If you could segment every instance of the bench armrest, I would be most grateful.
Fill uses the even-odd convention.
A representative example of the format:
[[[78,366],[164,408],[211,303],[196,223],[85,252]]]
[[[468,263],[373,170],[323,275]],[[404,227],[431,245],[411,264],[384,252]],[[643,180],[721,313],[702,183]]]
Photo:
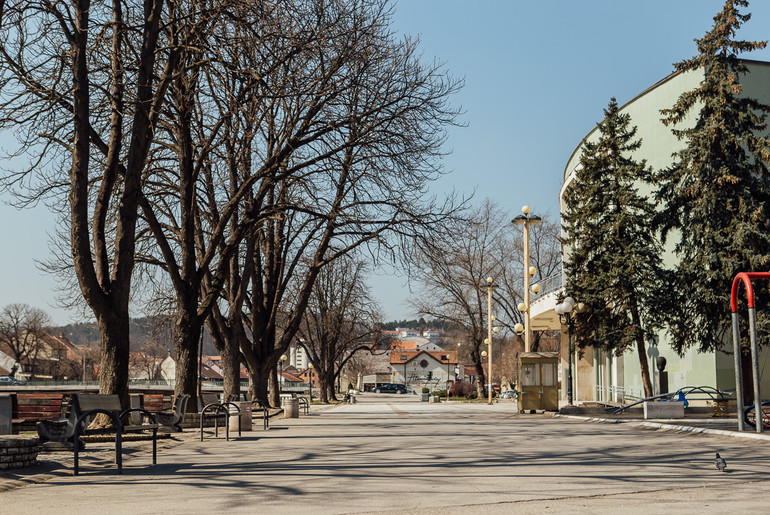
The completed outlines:
[[[139,412],[145,415],[150,420],[152,424],[157,424],[157,420],[154,414],[147,410],[143,408],[130,408],[121,412],[118,419],[123,419],[124,416],[130,413],[135,412]]]

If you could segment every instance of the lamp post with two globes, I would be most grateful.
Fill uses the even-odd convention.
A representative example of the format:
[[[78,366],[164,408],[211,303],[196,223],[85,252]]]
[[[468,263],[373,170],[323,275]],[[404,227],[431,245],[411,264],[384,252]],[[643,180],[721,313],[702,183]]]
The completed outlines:
[[[487,292],[488,308],[487,312],[488,316],[488,335],[484,342],[488,347],[488,370],[487,374],[488,392],[488,404],[493,404],[492,399],[493,392],[492,383],[492,351],[491,347],[492,343],[492,332],[496,333],[500,330],[498,326],[493,328],[492,324],[496,319],[492,312],[492,291],[499,286],[493,284],[493,277],[487,277],[486,281],[486,285],[481,286],[481,289],[486,289]]]
[[[574,326],[574,319],[571,314],[574,309],[577,313],[581,313],[585,312],[586,308],[585,304],[581,303],[576,303],[572,297],[566,297],[562,302],[555,307],[555,311],[559,316],[561,323],[567,327],[568,341],[568,363],[567,386],[567,397],[568,405],[573,405],[573,390],[572,357],[572,349],[571,336]]]
[[[530,277],[534,275],[537,271],[535,267],[529,265],[529,229],[530,225],[535,225],[541,221],[541,217],[534,215],[530,215],[531,210],[529,206],[522,206],[522,215],[517,216],[511,221],[515,225],[523,225],[523,229],[524,247],[523,251],[524,265],[524,302],[519,305],[519,310],[523,312],[525,323],[524,327],[525,333],[525,352],[529,352],[531,345],[530,302]],[[524,309],[521,308],[523,303]]]

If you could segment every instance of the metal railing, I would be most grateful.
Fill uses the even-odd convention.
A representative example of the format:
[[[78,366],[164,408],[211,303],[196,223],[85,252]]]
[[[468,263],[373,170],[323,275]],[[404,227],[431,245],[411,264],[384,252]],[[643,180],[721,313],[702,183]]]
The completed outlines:
[[[541,288],[540,295],[542,296],[552,292],[558,290],[563,287],[562,269],[560,267],[557,271],[544,278],[538,282]]]
[[[609,402],[625,404],[625,403],[639,400],[643,398],[642,391],[631,388],[628,388],[620,386],[606,386],[596,385],[596,399],[603,402]]]

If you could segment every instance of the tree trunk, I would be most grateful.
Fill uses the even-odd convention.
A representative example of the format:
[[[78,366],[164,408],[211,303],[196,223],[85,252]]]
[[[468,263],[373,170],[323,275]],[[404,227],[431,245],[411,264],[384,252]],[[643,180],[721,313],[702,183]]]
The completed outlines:
[[[237,339],[233,338],[225,340],[221,350],[221,364],[223,372],[223,386],[225,399],[232,395],[240,396],[240,356]]]
[[[269,390],[271,397],[271,403],[273,403],[277,406],[280,405],[280,391],[278,377],[278,373],[276,367],[272,367],[269,373]]]
[[[268,394],[268,382],[269,372],[264,369],[260,366],[251,366],[250,363],[248,369],[250,377],[249,392],[252,400],[258,399],[267,401],[269,399]],[[279,406],[279,402],[271,403],[271,405],[275,407]]]
[[[187,394],[195,398],[197,390],[199,363],[198,350],[202,328],[197,316],[197,300],[193,309],[191,305],[186,309],[180,306],[177,316],[174,339],[176,358],[174,395]]]
[[[484,390],[484,385],[487,383],[484,370],[482,365],[480,361],[473,360],[477,362],[474,363],[477,376],[477,382],[476,386],[477,390],[477,394],[479,399],[485,398],[486,394]]]
[[[329,401],[336,401],[338,400],[335,394],[335,376],[333,376],[330,385],[329,384],[328,397]]]
[[[97,322],[101,337],[101,363],[99,393],[104,394],[116,394],[120,397],[121,405],[124,409],[129,407],[128,371],[129,355],[129,317],[127,308],[124,313],[115,313],[110,310],[97,316]]]
[[[328,387],[326,374],[319,369],[317,374],[318,378],[319,386],[319,401],[324,404],[328,404]],[[311,387],[312,389],[312,382]]]
[[[653,391],[648,361],[645,346],[645,334],[642,329],[640,313],[635,299],[632,299],[630,306],[631,313],[637,347],[637,352],[640,364],[642,381],[645,393],[645,397],[653,397]]]

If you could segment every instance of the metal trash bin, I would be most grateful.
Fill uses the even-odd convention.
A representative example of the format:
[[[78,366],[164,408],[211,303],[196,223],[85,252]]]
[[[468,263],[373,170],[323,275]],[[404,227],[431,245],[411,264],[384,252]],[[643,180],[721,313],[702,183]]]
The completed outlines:
[[[282,407],[284,411],[284,418],[299,418],[299,400],[290,398],[288,399],[282,399]]]
[[[250,402],[242,402],[238,401],[233,403],[239,406],[240,410],[240,426],[242,431],[252,431],[252,408]],[[238,431],[238,414],[236,410],[230,406],[229,429],[231,432]]]
[[[129,407],[133,409],[138,408],[143,408],[143,394],[129,394],[130,403]],[[134,425],[141,425],[142,415],[140,412],[131,412],[129,416],[130,423]]]

